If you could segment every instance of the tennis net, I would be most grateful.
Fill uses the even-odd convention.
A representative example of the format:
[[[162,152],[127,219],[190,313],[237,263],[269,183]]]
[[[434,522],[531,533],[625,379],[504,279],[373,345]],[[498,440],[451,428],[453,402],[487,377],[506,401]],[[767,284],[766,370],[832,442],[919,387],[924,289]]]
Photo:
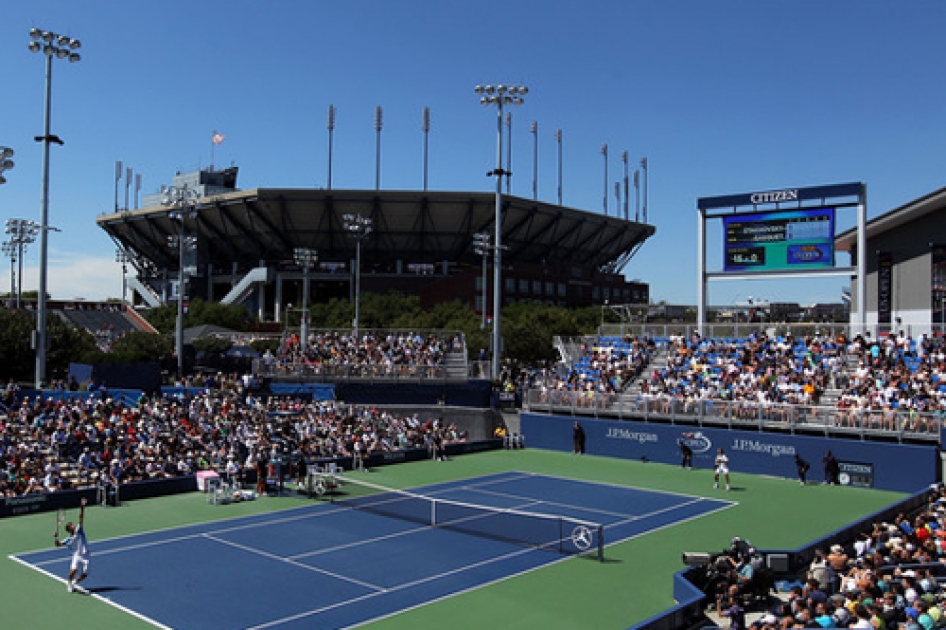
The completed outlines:
[[[407,491],[388,488],[348,476],[335,478],[338,483],[334,490],[322,496],[333,503],[354,509],[424,525],[574,555],[592,556],[603,562],[604,537],[604,525],[561,515],[553,515],[480,505],[429,496]]]

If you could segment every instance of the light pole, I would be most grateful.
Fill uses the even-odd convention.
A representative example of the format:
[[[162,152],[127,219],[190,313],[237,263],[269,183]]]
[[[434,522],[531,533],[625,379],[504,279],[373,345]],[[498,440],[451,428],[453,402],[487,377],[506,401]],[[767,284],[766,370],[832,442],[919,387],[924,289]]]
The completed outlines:
[[[300,342],[302,347],[305,348],[308,337],[308,321],[309,289],[309,273],[310,269],[318,259],[317,250],[310,248],[298,247],[293,250],[295,263],[303,268],[303,295],[302,320],[300,326]]]
[[[115,261],[121,264],[122,268],[122,304],[124,305],[126,301],[127,291],[127,283],[126,279],[127,275],[127,265],[130,260],[130,257],[126,250],[117,247],[115,255]]]
[[[356,241],[355,287],[355,313],[353,323],[353,335],[356,341],[359,337],[360,315],[360,304],[361,290],[360,286],[361,266],[361,248],[363,240],[371,233],[373,220],[369,217],[364,217],[359,214],[345,214],[343,217],[344,228]]]
[[[16,293],[16,273],[15,268],[17,260],[17,255],[18,249],[15,243],[8,241],[4,241],[2,244],[2,251],[4,255],[10,257],[11,265],[10,277],[11,285],[10,296],[8,305],[13,307]]]
[[[424,107],[422,115],[423,149],[423,190],[428,191],[428,149],[430,126],[430,112],[429,107]]]
[[[494,274],[493,333],[491,375],[493,379],[498,379],[500,374],[502,342],[501,329],[502,233],[502,178],[504,174],[502,159],[503,135],[503,113],[505,105],[521,105],[524,101],[523,97],[529,92],[526,86],[486,85],[476,85],[474,92],[480,96],[480,103],[487,106],[494,104],[497,108],[497,143],[496,168],[487,175],[496,177],[494,253]]]
[[[606,217],[608,214],[608,144],[602,144],[601,151],[604,161],[604,180],[603,209]]]
[[[5,226],[5,232],[11,236],[9,242],[16,251],[10,255],[15,257],[19,264],[19,278],[18,289],[16,295],[16,309],[21,308],[22,300],[22,282],[23,274],[22,270],[24,253],[29,244],[34,243],[41,230],[40,225],[33,221],[22,219],[7,219]]]
[[[563,138],[562,129],[558,128],[555,132],[555,138],[557,145],[557,177],[558,181],[557,190],[557,198],[559,207],[563,204],[563,190],[562,186],[563,166]]]
[[[533,121],[530,126],[530,130],[533,135],[533,200],[538,201],[538,125],[537,121]]]
[[[327,189],[332,190],[332,169],[333,147],[333,142],[335,126],[335,121],[336,109],[334,105],[329,105],[328,110],[327,131],[328,129],[328,161],[327,184]]]
[[[2,173],[15,167],[15,162],[11,159],[14,155],[13,149],[4,146],[0,146],[0,184],[6,183],[6,180]]]
[[[376,133],[376,166],[375,189],[380,191],[381,175],[381,137],[383,118],[382,106],[376,106],[374,125]]]
[[[629,221],[629,176],[628,153],[626,150],[621,152],[621,159],[623,163],[623,182],[624,204],[624,217],[625,221]]]
[[[168,206],[174,209],[168,216],[180,220],[180,234],[168,236],[168,243],[169,247],[178,249],[179,262],[178,293],[177,311],[175,326],[175,349],[177,354],[178,378],[184,378],[184,341],[183,328],[185,287],[186,283],[185,266],[185,251],[196,244],[196,237],[186,237],[185,228],[185,218],[196,216],[197,193],[186,186],[179,188],[173,187],[167,188],[164,192],[163,205]]]
[[[507,195],[511,194],[512,145],[512,116],[511,112],[506,112],[505,116],[506,128],[506,142],[507,156],[505,173],[506,181],[506,193]]]
[[[17,249],[16,244],[10,241],[4,241],[0,247],[4,255],[10,257],[11,263],[11,270],[10,274],[11,282],[10,298],[8,304],[12,306],[14,302],[14,296],[16,292],[16,276],[15,267],[17,259]]]
[[[640,161],[641,169],[643,173],[643,222],[647,224],[648,216],[648,159],[644,156]]]
[[[481,311],[482,315],[481,330],[485,330],[487,325],[488,299],[487,263],[491,252],[491,236],[487,233],[476,233],[473,236],[475,254],[482,256],[482,306]]]
[[[42,189],[40,233],[40,269],[36,331],[34,341],[36,352],[35,385],[38,390],[43,387],[46,374],[46,353],[48,345],[46,306],[48,248],[49,164],[49,148],[51,143],[64,144],[59,137],[51,134],[51,108],[52,62],[54,57],[76,63],[82,58],[75,51],[81,47],[80,40],[35,28],[30,28],[31,40],[28,47],[31,52],[43,52],[46,57],[44,124],[44,135],[35,137],[35,141],[43,143]]]

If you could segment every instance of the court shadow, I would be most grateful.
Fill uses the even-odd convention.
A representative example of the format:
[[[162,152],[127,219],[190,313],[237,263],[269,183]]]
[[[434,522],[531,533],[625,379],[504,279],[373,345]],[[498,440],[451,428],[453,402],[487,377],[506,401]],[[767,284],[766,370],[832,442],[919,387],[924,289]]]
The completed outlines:
[[[136,591],[141,590],[141,587],[132,587],[110,586],[100,586],[102,587],[89,588],[85,589],[90,595],[95,594],[99,594],[112,592],[119,591]]]

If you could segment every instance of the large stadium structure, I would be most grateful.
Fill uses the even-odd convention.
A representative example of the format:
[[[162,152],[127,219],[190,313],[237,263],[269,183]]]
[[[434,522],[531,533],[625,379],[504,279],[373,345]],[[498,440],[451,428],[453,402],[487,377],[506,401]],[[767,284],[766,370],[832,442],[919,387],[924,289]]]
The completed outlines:
[[[457,299],[483,311],[484,257],[476,252],[474,235],[495,233],[495,196],[487,192],[254,188],[249,190],[236,190],[236,168],[176,175],[173,190],[187,188],[199,194],[184,207],[163,204],[161,194],[144,197],[144,208],[104,214],[96,220],[123,252],[136,273],[128,280],[136,303],[155,305],[176,300],[182,259],[187,277],[185,297],[244,304],[263,321],[282,321],[289,304],[301,304],[304,273],[292,255],[296,248],[316,249],[318,260],[308,272],[312,302],[353,295],[357,241],[345,227],[345,216],[371,219],[371,233],[361,241],[360,266],[362,292],[418,294],[425,306]],[[503,197],[502,230],[503,304],[524,301],[570,306],[616,303],[648,303],[649,286],[624,279],[623,269],[655,229],[652,225],[508,195]],[[181,255],[179,239],[183,234],[194,245]]]

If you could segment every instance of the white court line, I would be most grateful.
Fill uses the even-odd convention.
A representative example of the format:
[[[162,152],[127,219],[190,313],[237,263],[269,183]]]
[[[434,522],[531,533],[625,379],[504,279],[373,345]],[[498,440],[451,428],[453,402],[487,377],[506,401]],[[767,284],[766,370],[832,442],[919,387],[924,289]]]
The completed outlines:
[[[732,508],[739,504],[733,502],[729,502],[712,510],[696,514],[684,519],[679,519],[656,528],[646,530],[629,537],[623,538],[613,543],[606,542],[606,547],[615,544],[636,538],[642,535],[657,531],[696,519],[725,510]],[[624,525],[645,519],[674,509],[682,506],[700,502],[705,499],[697,498],[690,502],[678,505],[673,508],[667,508],[650,513],[644,517],[635,516],[616,523],[611,524],[605,527],[612,527]]]
[[[274,523],[286,522],[314,516],[321,516],[323,512],[322,506],[315,503],[286,508],[280,508],[271,512],[264,512],[253,514],[236,515],[226,518],[181,525],[176,525],[139,532],[124,534],[107,538],[98,539],[94,541],[97,546],[102,544],[120,540],[158,534],[180,530],[205,527],[235,521],[263,517],[263,521],[256,523],[250,523],[232,528],[234,530],[263,526]],[[274,519],[266,518],[275,515],[283,515],[290,512],[304,511],[313,511],[315,513]],[[49,551],[45,548],[21,552],[17,555],[23,556]],[[331,510],[324,506],[324,511],[330,513],[338,510]]]
[[[275,525],[311,518],[321,517],[342,512],[341,508],[321,510],[314,514],[300,515],[284,518],[273,519],[265,522],[251,523],[240,526],[218,529],[214,529],[209,531],[168,538],[107,549],[95,549],[95,556],[105,556],[185,541],[208,536],[216,535],[277,524]],[[34,563],[38,566],[52,564],[63,561],[60,557]],[[190,525],[177,528],[182,529],[202,526],[200,525]],[[150,532],[132,535],[137,537],[150,535]],[[112,541],[116,538],[103,540],[99,543]],[[127,536],[122,536],[117,539],[127,538]],[[25,553],[19,555],[29,555]]]
[[[451,484],[425,493],[428,496],[432,496],[462,489],[477,490],[482,487],[501,484],[529,477],[528,475],[516,471],[514,476],[506,475],[501,478],[495,478],[483,480],[476,483],[465,483],[455,486],[456,482],[445,482],[433,485],[440,486],[447,484]],[[419,493],[419,490],[407,490],[411,492]],[[421,485],[420,490],[426,488]],[[472,479],[462,480],[465,481],[472,481]]]
[[[384,592],[385,588],[377,585],[362,581],[316,567],[297,562],[289,558],[281,556],[248,546],[218,538],[206,533],[203,537],[218,543],[236,548],[265,558],[282,562],[314,572],[326,575],[340,580],[349,582],[375,591]]]
[[[437,580],[446,577],[462,573],[471,569],[489,565],[510,558],[539,551],[538,549],[528,548],[523,549],[468,565],[399,585],[388,589],[383,592],[370,593],[363,596],[342,601],[326,606],[290,616],[281,618],[248,628],[245,630],[259,630],[298,620],[352,604],[369,600],[383,594],[395,593],[402,590]],[[523,572],[529,572],[547,565],[542,564]],[[471,588],[480,588],[486,584],[479,584]],[[506,576],[501,579],[507,579],[513,576]],[[452,593],[448,596],[456,595],[458,593]],[[426,601],[424,605],[431,603]],[[404,610],[398,610],[398,614]]]
[[[628,490],[634,490],[647,493],[658,494],[664,494],[692,498],[699,498],[727,502],[722,499],[717,499],[700,495],[661,489],[647,488],[630,485],[623,485],[612,482],[593,481],[583,479],[523,471],[518,471],[523,475],[529,477],[542,477],[550,479],[555,479],[575,483],[576,482]]]
[[[489,495],[530,502],[534,505],[547,505],[559,508],[571,509],[578,508],[584,512],[588,512],[621,518],[623,522],[631,522],[625,519],[635,520],[648,517],[661,512],[696,503],[702,500],[722,501],[724,503],[732,503],[726,501],[694,495],[637,488],[635,487],[578,480],[535,473],[523,473],[523,478],[536,477],[545,477],[551,479],[566,479],[573,482],[584,483],[634,491],[639,491],[687,498],[691,500],[651,513],[647,513],[633,517],[625,513],[580,506],[554,501],[548,501],[518,494],[505,493],[500,490],[480,490],[479,485],[491,485],[510,481],[509,479],[497,480],[482,484],[472,484],[451,488],[454,489],[462,489]],[[568,519],[569,517],[556,514],[554,516]],[[444,489],[437,492],[448,492],[450,489]],[[523,509],[518,507],[513,509]]]
[[[376,542],[381,542],[401,537],[414,535],[432,529],[429,525],[418,525],[416,527],[397,532],[369,538],[365,538],[349,543],[342,544],[288,556],[288,558],[293,560],[302,558],[315,556],[349,549]],[[394,517],[382,517],[390,520]]]
[[[349,627],[356,628],[366,625],[444,600],[515,578],[573,558],[572,556],[562,556],[561,558],[492,580],[473,585],[467,588],[452,592],[445,595],[359,622]],[[360,597],[269,622],[245,630],[260,630],[308,617],[342,607],[350,603],[362,602],[376,597],[381,593],[371,593]],[[737,502],[724,502],[718,508],[646,530],[611,543],[605,540],[605,548],[617,544],[656,532],[712,514],[735,507]],[[409,585],[422,584],[438,578],[461,572],[471,567],[482,566],[510,557],[534,552],[549,553],[535,548],[524,548],[517,553],[506,554],[496,558],[413,582]],[[721,500],[678,493],[666,493],[690,497],[694,500],[675,506],[679,507],[706,500],[719,503]],[[388,594],[407,588],[406,583],[387,590]],[[647,515],[653,516],[672,508],[662,509]],[[634,517],[624,522],[629,523],[642,519],[641,517]],[[614,486],[618,488],[626,488],[626,486]]]
[[[105,597],[99,595],[86,589],[88,593],[88,595],[140,620],[163,630],[173,630],[172,627],[164,625],[153,619],[115,602]],[[23,565],[49,577],[65,585],[67,581],[41,568],[37,565],[26,562],[15,556],[10,555],[9,558]]]

